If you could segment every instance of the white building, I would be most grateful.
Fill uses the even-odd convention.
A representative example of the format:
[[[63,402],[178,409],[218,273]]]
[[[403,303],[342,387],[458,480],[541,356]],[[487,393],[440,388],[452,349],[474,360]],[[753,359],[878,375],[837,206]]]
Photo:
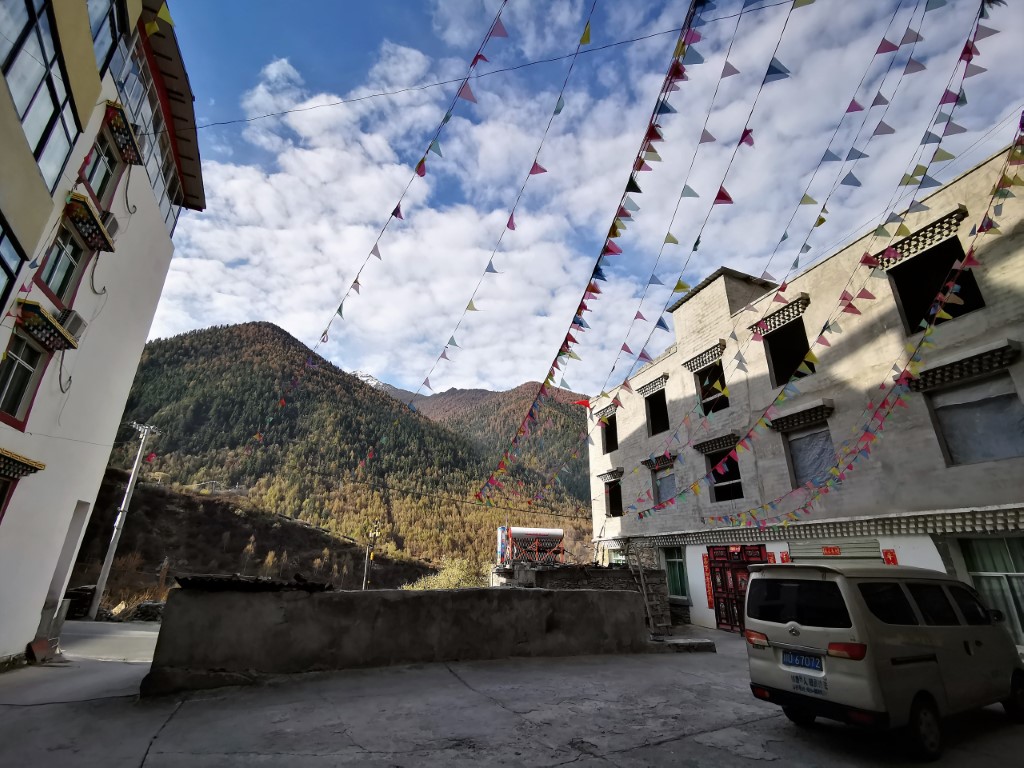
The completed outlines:
[[[0,6],[0,223],[0,299],[4,308],[0,346],[5,351],[0,368],[0,664],[20,658],[34,639],[47,637],[96,496],[172,256],[171,238],[181,207],[201,210],[205,203],[190,87],[166,5],[157,0],[5,0]]]
[[[994,156],[923,201],[927,209],[906,215],[894,240],[871,233],[796,276],[781,294],[771,282],[720,268],[672,306],[676,344],[630,379],[631,390],[592,401],[592,421],[605,421],[590,450],[595,538],[610,560],[627,540],[654,553],[668,571],[673,604],[695,624],[738,630],[750,562],[854,558],[944,570],[974,584],[992,606],[1002,609],[1019,643],[1024,644],[1024,364],[1019,357],[1024,325],[1024,208],[1007,184],[1019,195],[1020,167],[1006,162],[1024,160],[1024,146]],[[892,379],[912,353],[915,375],[902,395]],[[991,203],[996,232],[973,233]],[[939,294],[947,295],[934,329],[926,334],[921,324],[934,314]],[[973,243],[979,266],[957,272]],[[785,386],[787,395],[758,423]]]

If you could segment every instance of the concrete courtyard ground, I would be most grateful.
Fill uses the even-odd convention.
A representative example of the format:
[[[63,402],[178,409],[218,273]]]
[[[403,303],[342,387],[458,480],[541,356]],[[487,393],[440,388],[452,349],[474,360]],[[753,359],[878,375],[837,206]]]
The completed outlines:
[[[290,768],[325,768],[329,766],[559,766],[630,768],[642,766],[754,766],[765,762],[834,768],[911,765],[897,735],[867,733],[828,722],[805,731],[789,723],[776,707],[753,699],[749,693],[743,643],[738,636],[694,629],[691,635],[713,637],[720,652],[535,659],[419,665],[302,676],[247,688],[233,688],[139,701],[134,694],[152,656],[156,625],[68,624],[64,640],[67,663],[0,674],[0,766],[44,768],[119,767],[146,768],[272,766]],[[1024,754],[1024,726],[1010,726],[996,706],[948,722],[947,753],[939,766],[1011,765]]]

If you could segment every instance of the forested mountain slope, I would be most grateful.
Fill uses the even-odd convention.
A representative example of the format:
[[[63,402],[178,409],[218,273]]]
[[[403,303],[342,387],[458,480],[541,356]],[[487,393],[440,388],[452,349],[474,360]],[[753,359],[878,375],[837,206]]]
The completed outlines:
[[[167,481],[187,486],[214,481],[224,486],[246,488],[251,502],[266,511],[298,518],[336,533],[364,540],[377,520],[383,521],[384,551],[435,560],[448,553],[490,560],[496,526],[505,522],[565,528],[576,540],[590,541],[589,521],[532,514],[515,495],[496,502],[522,511],[482,507],[471,498],[492,469],[529,404],[534,388],[531,384],[506,393],[487,393],[477,406],[459,408],[453,396],[438,395],[437,422],[423,414],[433,398],[420,399],[416,413],[387,394],[311,354],[306,346],[270,323],[251,323],[196,331],[147,344],[123,419],[154,424],[164,432],[151,443],[156,456],[146,472],[165,473]],[[540,425],[508,482],[529,497],[546,478],[539,469],[554,471],[584,427],[584,409],[566,403],[562,393],[540,411]],[[564,473],[547,506],[561,515],[588,515],[585,457],[575,463],[579,478]],[[112,465],[129,467],[136,443],[127,441],[114,450]]]

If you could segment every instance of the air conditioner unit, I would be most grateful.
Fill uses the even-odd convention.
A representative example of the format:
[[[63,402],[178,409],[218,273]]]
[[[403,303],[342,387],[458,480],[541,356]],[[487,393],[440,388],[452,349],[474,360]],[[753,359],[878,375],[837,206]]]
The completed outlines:
[[[87,327],[87,323],[81,315],[75,311],[67,308],[59,313],[58,320],[60,324],[76,341],[80,340]]]
[[[102,214],[101,218],[105,229],[112,240],[114,239],[119,229],[119,222],[109,211]]]

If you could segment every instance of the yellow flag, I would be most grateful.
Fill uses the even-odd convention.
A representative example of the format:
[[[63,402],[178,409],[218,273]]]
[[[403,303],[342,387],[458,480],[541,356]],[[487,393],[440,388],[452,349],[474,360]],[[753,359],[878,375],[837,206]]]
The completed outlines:
[[[580,40],[580,45],[586,45],[590,44],[591,40],[591,33],[590,22],[588,21],[586,25]]]
[[[145,29],[147,36],[151,36],[159,32],[159,25],[156,21],[152,21],[145,24]]]
[[[685,55],[686,47],[684,42],[681,38],[677,43],[673,56],[675,58],[679,58]]]
[[[809,362],[817,364],[819,362],[817,357],[810,351],[808,351],[804,359]]]
[[[161,6],[157,13],[157,17],[163,20],[173,27],[174,23],[172,19],[168,8],[166,2],[161,5]]]
[[[910,236],[911,232],[905,223],[901,223],[899,227],[897,228],[896,233],[897,236]]]
[[[665,238],[665,244],[677,244],[680,242],[670,233],[668,233]]]

